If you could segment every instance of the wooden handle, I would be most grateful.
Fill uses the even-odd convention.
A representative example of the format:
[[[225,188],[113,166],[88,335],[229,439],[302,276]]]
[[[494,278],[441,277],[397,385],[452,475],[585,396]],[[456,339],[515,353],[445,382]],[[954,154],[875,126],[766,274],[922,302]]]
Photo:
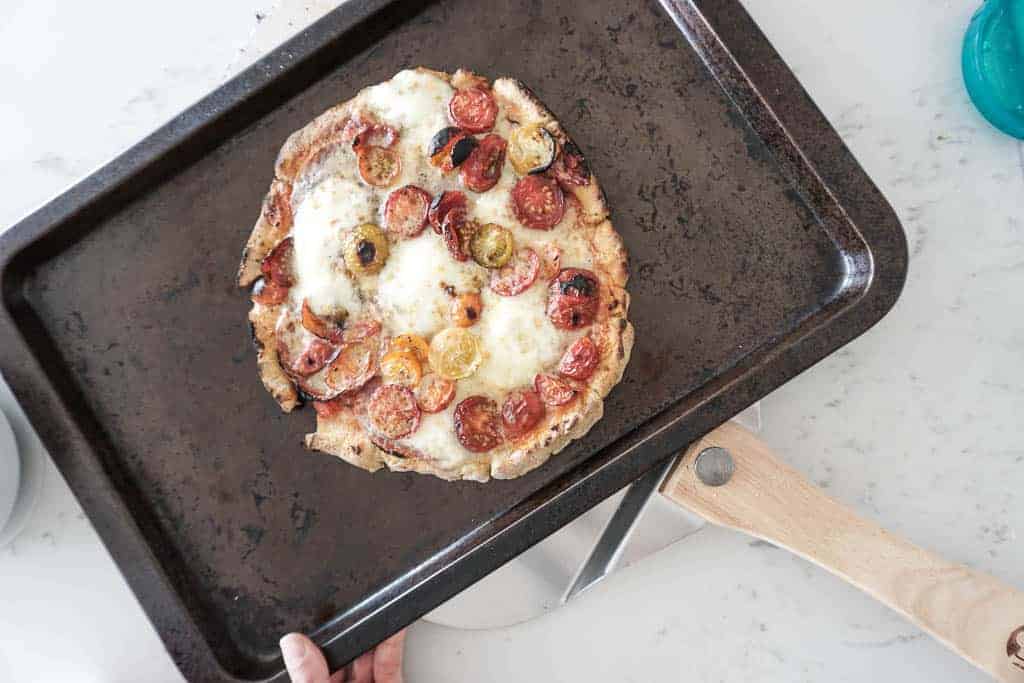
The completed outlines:
[[[727,423],[690,448],[664,483],[662,491],[669,499],[716,524],[741,531],[789,550],[825,568],[895,610],[999,681],[1024,683],[1024,593],[990,576],[945,560],[894,535],[829,498],[790,467],[779,461],[765,444],[737,424]],[[724,447],[732,457],[734,472],[729,477],[728,459],[707,448]],[[702,452],[700,474],[695,463]],[[704,484],[702,479],[714,483],[727,482],[717,486]]]

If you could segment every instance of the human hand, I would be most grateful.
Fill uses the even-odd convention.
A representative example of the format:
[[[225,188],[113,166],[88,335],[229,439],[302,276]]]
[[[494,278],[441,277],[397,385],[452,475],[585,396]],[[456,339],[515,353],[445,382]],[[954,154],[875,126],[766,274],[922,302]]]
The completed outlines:
[[[279,643],[287,671],[293,683],[402,683],[402,664],[405,633],[404,629],[381,643],[375,648],[365,653],[349,665],[331,674],[324,656],[320,649],[307,637],[298,633],[290,633],[283,637]]]

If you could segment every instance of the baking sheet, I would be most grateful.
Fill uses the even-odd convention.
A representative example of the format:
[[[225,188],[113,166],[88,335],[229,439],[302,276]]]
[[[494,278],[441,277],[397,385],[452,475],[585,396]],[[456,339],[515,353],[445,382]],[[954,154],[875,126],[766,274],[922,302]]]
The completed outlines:
[[[0,240],[4,309],[0,330],[0,366],[184,673],[197,680],[255,680],[283,676],[275,641],[286,630],[315,631],[340,664],[496,567],[874,323],[894,302],[906,271],[905,242],[894,215],[736,2],[621,3],[443,1],[434,3],[349,2],[114,163],[16,227]],[[514,482],[451,484],[412,474],[366,473],[300,447],[301,436],[313,427],[312,411],[283,416],[259,383],[246,325],[247,297],[233,286],[235,266],[285,136],[327,107],[403,68],[420,64],[450,71],[463,64],[488,75],[513,74],[528,83],[568,127],[596,170],[632,257],[631,317],[638,334],[633,360],[595,429],[544,467]],[[799,148],[775,118],[787,122]]]

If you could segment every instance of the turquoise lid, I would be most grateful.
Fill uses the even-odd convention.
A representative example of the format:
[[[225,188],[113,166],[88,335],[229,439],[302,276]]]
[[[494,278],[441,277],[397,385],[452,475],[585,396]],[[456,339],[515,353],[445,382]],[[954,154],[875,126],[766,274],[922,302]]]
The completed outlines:
[[[1024,0],[987,0],[972,19],[965,38],[962,60],[964,78],[969,95],[983,116],[997,128],[1015,137],[1024,139]]]

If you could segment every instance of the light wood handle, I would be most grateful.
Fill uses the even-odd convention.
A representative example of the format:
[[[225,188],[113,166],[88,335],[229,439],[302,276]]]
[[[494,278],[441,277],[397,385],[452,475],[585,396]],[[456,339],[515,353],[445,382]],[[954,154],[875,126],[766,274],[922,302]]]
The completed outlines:
[[[990,576],[945,560],[902,539],[837,503],[776,457],[765,444],[737,424],[727,423],[690,448],[664,483],[661,492],[676,503],[716,524],[738,530],[789,550],[839,576],[901,614],[996,679],[1008,683],[1024,683],[1024,593]],[[714,445],[728,450],[736,469],[725,485],[709,486],[699,478],[695,466],[698,456]],[[702,463],[702,474],[708,474],[703,467],[714,460],[711,452]]]

